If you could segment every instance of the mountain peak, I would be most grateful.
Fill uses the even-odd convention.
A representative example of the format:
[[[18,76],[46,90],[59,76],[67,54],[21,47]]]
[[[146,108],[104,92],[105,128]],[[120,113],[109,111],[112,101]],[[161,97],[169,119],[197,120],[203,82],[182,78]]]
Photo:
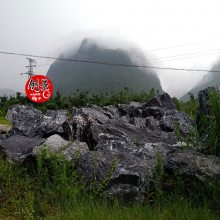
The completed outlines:
[[[160,81],[156,74],[152,70],[115,66],[102,65],[87,63],[79,63],[60,61],[55,61],[56,66],[52,64],[48,71],[47,75],[52,80],[55,90],[59,89],[62,94],[68,95],[78,89],[95,93],[104,92],[117,92],[122,91],[126,87],[132,92],[150,91],[153,87],[156,90],[162,91]],[[82,41],[76,54],[72,54],[67,57],[72,59],[96,61],[108,63],[137,64],[131,58],[128,52],[122,49],[110,49],[104,46],[100,46],[94,39],[87,38]]]
[[[91,38],[86,38],[82,40],[81,44],[79,49],[86,49],[90,48],[97,47],[97,44],[95,40]]]

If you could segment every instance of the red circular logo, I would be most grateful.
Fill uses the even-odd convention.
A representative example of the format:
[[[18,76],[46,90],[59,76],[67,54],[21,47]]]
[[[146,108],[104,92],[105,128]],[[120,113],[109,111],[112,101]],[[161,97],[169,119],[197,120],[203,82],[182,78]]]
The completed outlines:
[[[47,77],[43,75],[35,75],[28,79],[28,80],[25,87],[26,94],[29,99],[34,102],[39,103],[45,102],[52,96],[53,90],[53,86],[51,80]]]

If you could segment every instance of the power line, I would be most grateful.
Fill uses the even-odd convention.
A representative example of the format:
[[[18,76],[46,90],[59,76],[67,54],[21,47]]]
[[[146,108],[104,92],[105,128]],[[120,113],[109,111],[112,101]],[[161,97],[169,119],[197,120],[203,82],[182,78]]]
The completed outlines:
[[[172,59],[161,59],[163,60],[158,59],[154,59],[151,63],[157,63],[163,61],[161,62],[166,62],[178,60],[188,59],[195,58],[203,56],[206,56],[216,54],[220,52],[211,52],[213,53],[208,53],[204,54],[194,55],[179,57]]]
[[[158,60],[162,60],[172,58],[178,58],[185,57],[191,55],[189,56],[196,54],[202,55],[206,53],[210,53],[209,54],[211,53],[209,52],[216,53],[220,52],[220,49],[213,49],[211,50],[201,51],[190,53],[181,54],[175,55],[164,57],[153,59],[152,61]]]
[[[153,59],[149,62],[152,63],[157,63],[162,61],[166,61],[166,62],[185,59],[194,58],[204,56],[215,54],[220,52],[220,49],[215,49],[211,50],[201,51],[190,53],[185,54],[181,54],[170,56],[164,57]],[[22,68],[26,67],[27,66],[19,66],[15,67],[7,68],[0,69],[0,71],[15,69]],[[49,64],[39,64],[36,66],[50,66],[51,64],[51,63]],[[211,51],[215,51],[216,52],[211,52]],[[194,55],[194,54],[198,54],[199,55]],[[174,58],[175,59],[170,59],[170,58]]]
[[[14,55],[19,56],[23,56],[27,57],[27,56],[31,57],[40,58],[57,60],[66,61],[76,62],[83,63],[96,64],[100,65],[117,66],[125,67],[142,68],[157,69],[164,70],[183,71],[188,71],[207,72],[220,72],[220,70],[215,70],[199,69],[189,68],[191,69],[186,68],[182,68],[166,67],[153,66],[145,65],[135,65],[131,64],[113,63],[99,61],[83,60],[76,59],[62,58],[61,58],[46,56],[35,55],[31,54],[27,54],[11,52],[0,51],[0,54]]]
[[[183,44],[171,46],[160,48],[158,48],[150,50],[144,50],[150,52],[151,52],[163,50],[167,50],[180,47],[184,47],[194,45],[205,43],[209,42],[218,41],[220,40],[218,39],[214,39],[216,40],[206,41],[194,42],[186,44]]]

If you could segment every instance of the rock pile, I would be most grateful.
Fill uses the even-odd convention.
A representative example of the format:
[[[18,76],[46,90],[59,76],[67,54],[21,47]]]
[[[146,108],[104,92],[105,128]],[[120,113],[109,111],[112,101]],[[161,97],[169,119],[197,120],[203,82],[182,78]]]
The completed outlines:
[[[79,176],[89,184],[95,181],[101,183],[108,179],[105,189],[106,195],[111,198],[118,197],[122,199],[130,200],[143,201],[146,187],[155,182],[156,170],[159,155],[163,164],[164,169],[171,174],[177,171],[181,175],[194,178],[205,183],[212,179],[216,179],[220,182],[220,158],[213,156],[208,156],[192,150],[184,150],[176,134],[177,129],[183,136],[189,134],[193,127],[193,122],[186,113],[179,112],[168,94],[165,94],[155,97],[146,103],[131,102],[130,104],[121,104],[117,106],[109,106],[101,107],[94,105],[87,107],[79,108],[73,107],[72,117],[68,119],[66,111],[48,111],[45,115],[41,112],[32,107],[16,105],[11,108],[7,115],[7,119],[11,121],[13,125],[8,137],[4,140],[0,140],[0,151],[9,159],[21,163],[28,159],[35,157],[42,147],[46,147],[49,151],[63,155],[66,159],[72,161],[77,154],[78,160],[77,168]]]

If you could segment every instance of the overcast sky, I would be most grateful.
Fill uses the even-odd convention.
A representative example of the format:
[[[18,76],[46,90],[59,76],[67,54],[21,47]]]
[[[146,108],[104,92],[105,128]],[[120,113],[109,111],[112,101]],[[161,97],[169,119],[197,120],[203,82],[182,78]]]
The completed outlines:
[[[151,62],[153,66],[184,68],[194,68],[209,69],[220,57],[220,30],[219,26],[220,16],[220,0],[214,0],[107,0],[15,0],[0,0],[0,51],[4,51],[42,55],[48,55],[57,56],[67,48],[73,47],[77,43],[84,37],[104,38],[111,43],[113,38],[119,41],[117,48],[122,43],[135,45],[146,53],[146,56],[151,58]],[[26,58],[22,57],[0,54],[0,88],[10,88],[16,90],[23,91],[26,80],[26,76],[20,76],[20,72],[25,72]],[[202,77],[205,73],[198,72],[164,71],[158,72],[164,90],[173,95],[180,96],[194,86]],[[52,61],[44,59],[36,59],[39,66],[36,68],[36,73],[46,74],[48,68]],[[159,58],[170,57],[165,59],[158,60]],[[173,47],[168,49],[161,49],[161,48]]]

